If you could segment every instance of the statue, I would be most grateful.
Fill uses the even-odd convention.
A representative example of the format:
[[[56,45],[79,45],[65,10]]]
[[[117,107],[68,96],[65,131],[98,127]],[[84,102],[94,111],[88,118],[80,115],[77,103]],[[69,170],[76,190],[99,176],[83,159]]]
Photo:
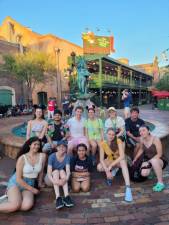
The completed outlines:
[[[87,88],[89,73],[87,69],[86,63],[84,58],[80,56],[77,63],[77,82],[80,94],[85,95],[83,94],[87,94]]]

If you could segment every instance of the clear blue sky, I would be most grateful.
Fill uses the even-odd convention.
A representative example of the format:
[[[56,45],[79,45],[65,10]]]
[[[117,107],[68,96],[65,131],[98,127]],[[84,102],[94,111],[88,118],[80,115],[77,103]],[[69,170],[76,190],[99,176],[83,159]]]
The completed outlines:
[[[97,26],[102,31],[98,34],[108,35],[107,29],[110,29],[114,36],[116,53],[112,55],[115,58],[126,57],[130,60],[130,64],[139,64],[152,62],[155,55],[160,56],[161,52],[169,47],[169,0],[90,0],[28,0],[30,1],[22,0],[0,0],[0,24],[3,20],[8,15],[22,24],[41,34],[51,33],[55,35],[68,40],[79,45],[82,45],[81,34],[85,29],[86,27],[95,32]]]

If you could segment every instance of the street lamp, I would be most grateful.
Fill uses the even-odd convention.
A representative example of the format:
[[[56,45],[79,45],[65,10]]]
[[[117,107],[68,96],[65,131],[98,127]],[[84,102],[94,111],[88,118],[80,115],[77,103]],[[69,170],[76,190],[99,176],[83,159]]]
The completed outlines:
[[[56,75],[56,80],[57,84],[56,85],[57,93],[58,103],[59,107],[61,107],[62,93],[62,83],[60,71],[60,67],[58,66],[60,66],[59,62],[60,64],[59,59],[60,61],[60,55],[61,49],[56,47],[54,48],[56,60],[57,69],[56,67],[57,70]]]

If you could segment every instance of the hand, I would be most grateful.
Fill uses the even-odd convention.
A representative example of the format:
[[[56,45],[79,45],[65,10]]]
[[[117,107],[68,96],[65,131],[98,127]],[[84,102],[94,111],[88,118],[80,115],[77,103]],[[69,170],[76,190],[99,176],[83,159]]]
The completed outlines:
[[[132,162],[132,165],[134,165],[136,161],[136,160],[135,158]]]
[[[36,195],[39,194],[40,191],[38,189],[34,188],[32,189],[32,193]]]
[[[109,170],[107,173],[106,171],[106,175],[108,179],[112,179],[112,174]]]

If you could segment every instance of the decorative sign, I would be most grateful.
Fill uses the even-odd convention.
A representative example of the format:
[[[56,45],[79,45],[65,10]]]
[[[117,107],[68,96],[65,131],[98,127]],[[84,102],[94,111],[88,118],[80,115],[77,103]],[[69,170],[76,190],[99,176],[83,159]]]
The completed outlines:
[[[97,36],[92,32],[86,32],[88,33],[83,33],[82,36],[83,42],[83,46],[84,54],[105,54],[107,55],[113,52],[115,52],[114,47],[114,37],[112,36]]]

